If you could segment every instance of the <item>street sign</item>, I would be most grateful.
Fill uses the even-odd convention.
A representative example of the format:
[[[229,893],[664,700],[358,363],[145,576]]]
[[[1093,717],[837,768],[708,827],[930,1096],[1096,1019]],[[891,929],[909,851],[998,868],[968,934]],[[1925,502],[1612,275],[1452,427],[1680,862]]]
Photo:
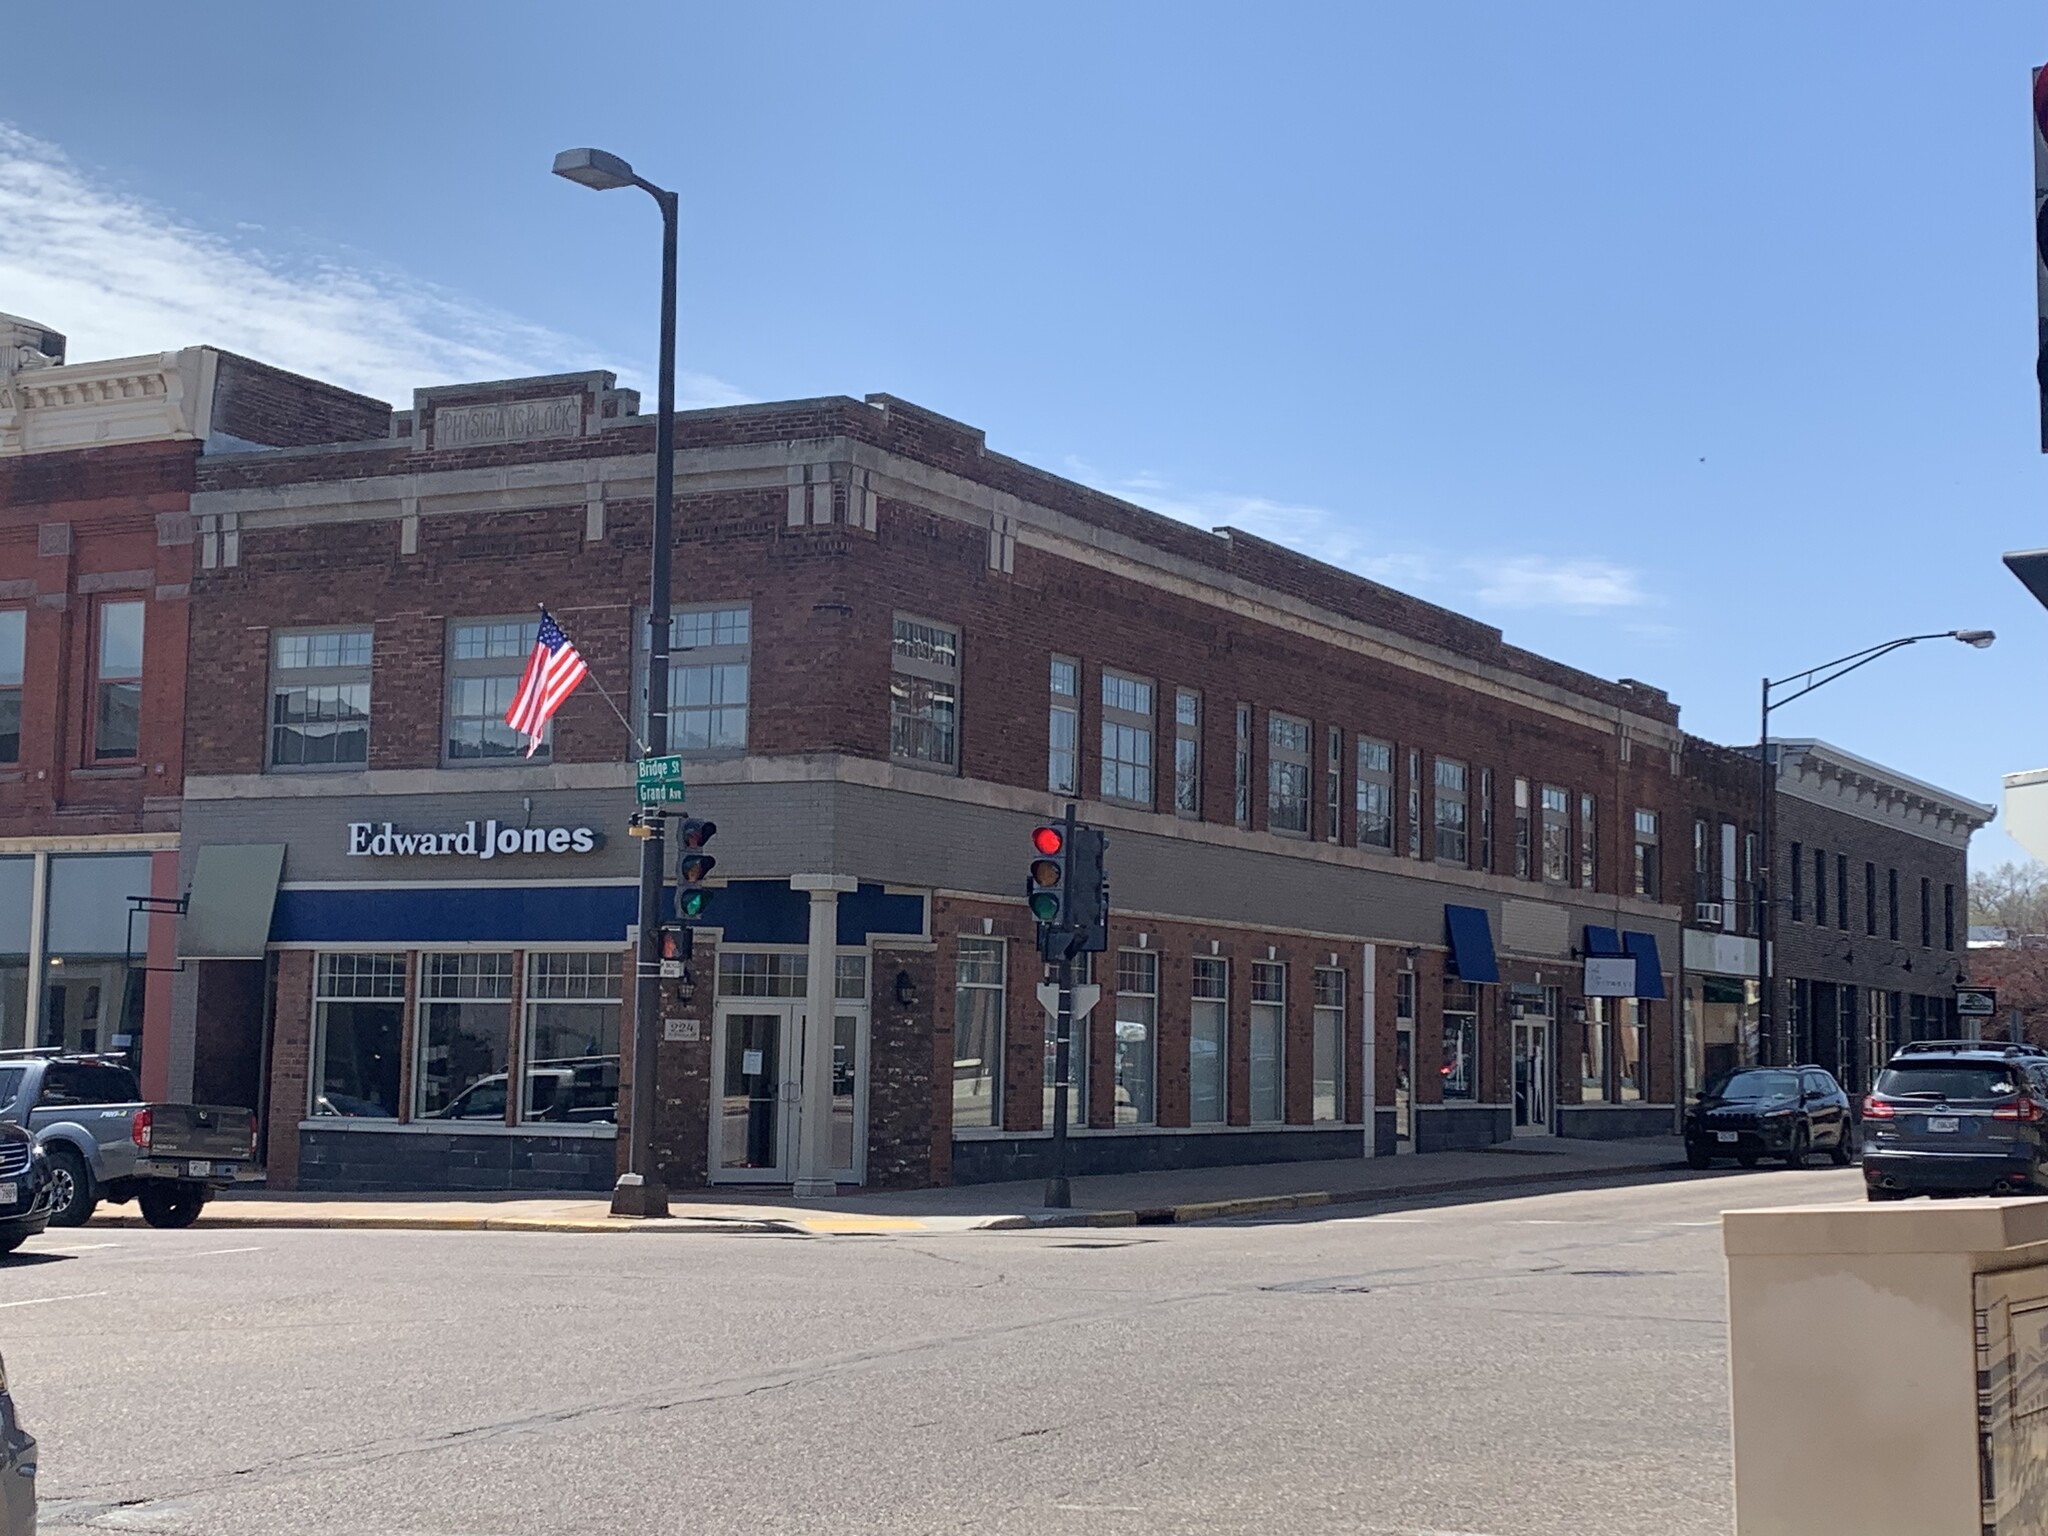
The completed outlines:
[[[664,959],[659,962],[660,970],[660,978],[665,979],[678,980],[683,977],[685,970],[684,962],[680,960]]]
[[[1956,1010],[1958,1017],[1979,1019],[1995,1017],[1997,1010],[1997,993],[1995,988],[1968,988],[1960,987],[1955,990]]]
[[[1100,984],[1076,984],[1072,989],[1072,1021],[1078,1023],[1085,1019],[1100,999],[1101,989]],[[1059,989],[1056,983],[1042,982],[1036,988],[1037,998],[1048,1017],[1057,1018]]]
[[[642,759],[636,764],[636,798],[640,805],[680,804],[684,802],[683,759],[676,754]]]

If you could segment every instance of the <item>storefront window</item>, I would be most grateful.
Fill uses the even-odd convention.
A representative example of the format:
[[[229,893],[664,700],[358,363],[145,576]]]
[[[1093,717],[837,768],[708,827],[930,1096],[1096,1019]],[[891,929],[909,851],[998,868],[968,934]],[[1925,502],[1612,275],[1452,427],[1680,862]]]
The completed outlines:
[[[1648,1100],[1648,1062],[1645,1047],[1646,1028],[1643,1003],[1635,999],[1622,999],[1619,1010],[1621,1015],[1615,1033],[1617,1098],[1624,1103]]]
[[[1193,960],[1189,1072],[1190,1119],[1192,1124],[1222,1124],[1226,1117],[1228,1018],[1228,961],[1217,957]]]
[[[150,855],[54,855],[49,861],[49,901],[48,954],[33,1044],[73,1051],[135,1051],[139,1045],[148,976],[139,953],[147,929],[140,919],[132,925],[137,954],[129,961],[132,898],[150,893]]]
[[[1442,1096],[1447,1101],[1471,1101],[1477,1098],[1478,991],[1474,983],[1445,981],[1442,1026],[1443,1043]]]
[[[1120,1125],[1146,1125],[1154,1121],[1156,1035],[1158,996],[1158,955],[1150,951],[1120,951],[1117,958],[1117,988],[1115,1026],[1115,1122]]]
[[[615,1123],[620,1071],[620,1025],[623,965],[620,953],[529,953],[526,958],[525,1087],[519,1114],[523,1122]]]
[[[1280,963],[1256,962],[1252,965],[1250,1032],[1250,1117],[1253,1122],[1277,1123],[1284,1118],[1284,1045],[1286,990],[1286,967]]]
[[[1606,1015],[1614,1005],[1614,1000],[1602,997],[1586,999],[1587,1015],[1583,1031],[1580,1074],[1581,1102],[1589,1104],[1608,1102],[1607,1067],[1611,1026]]]
[[[421,956],[419,1043],[414,1112],[416,1118],[504,1121],[506,1110],[506,1071],[512,992],[512,957],[506,952],[427,953]]]
[[[1720,1074],[1756,1062],[1756,982],[1730,977],[1696,973],[1688,978],[1686,996],[1687,1094],[1696,1093],[1705,1082]]]
[[[806,995],[808,966],[805,953],[775,953],[721,949],[718,954],[718,994],[723,997],[764,998],[801,998]]]
[[[1070,1128],[1085,1125],[1089,1056],[1089,1019],[1070,1020],[1067,1118]],[[1049,1130],[1053,1123],[1056,1094],[1057,1021],[1050,1011],[1041,1010],[1045,1020],[1043,1043],[1043,1091],[1041,1128]],[[1074,959],[1072,980],[1077,986],[1093,982],[1093,953],[1084,953]],[[1043,968],[1043,979],[1050,981],[1056,979],[1056,974],[1050,966]]]
[[[309,1112],[314,1116],[396,1118],[399,1104],[406,960],[401,954],[323,954],[318,957],[315,979],[315,1060],[318,1064]]]
[[[1340,1122],[1343,1118],[1343,1069],[1344,1023],[1346,976],[1342,969],[1319,968],[1314,971],[1314,1021],[1313,1119],[1318,1122]]]
[[[1005,990],[1006,940],[962,937],[956,941],[953,1127],[993,1127],[999,1125],[997,1098],[1000,1090]]]
[[[30,1040],[27,1015],[27,994],[30,914],[37,862],[31,857],[0,858],[0,1049],[20,1047]]]

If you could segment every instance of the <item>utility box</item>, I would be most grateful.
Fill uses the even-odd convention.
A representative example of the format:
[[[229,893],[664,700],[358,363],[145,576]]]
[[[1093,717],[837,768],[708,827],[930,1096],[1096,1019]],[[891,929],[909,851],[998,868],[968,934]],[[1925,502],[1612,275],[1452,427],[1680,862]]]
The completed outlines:
[[[2048,1199],[1976,1199],[1727,1212],[1723,1221],[1728,1268],[1737,1536],[1808,1536],[1831,1531],[1866,1536],[2048,1536]]]

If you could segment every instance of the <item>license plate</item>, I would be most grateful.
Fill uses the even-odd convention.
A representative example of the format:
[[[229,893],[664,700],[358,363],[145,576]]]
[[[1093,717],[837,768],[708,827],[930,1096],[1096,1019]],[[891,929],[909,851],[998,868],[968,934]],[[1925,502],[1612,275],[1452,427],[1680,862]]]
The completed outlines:
[[[17,1202],[19,1196],[18,1185],[14,1182],[0,1182],[0,1206],[11,1205]]]
[[[1731,1131],[1720,1131],[1716,1133],[1718,1143],[1736,1143],[1739,1139],[1739,1133]]]
[[[187,1170],[189,1177],[202,1177],[211,1175],[213,1168],[211,1161],[201,1160],[188,1161]]]
[[[1959,1117],[1950,1116],[1946,1117],[1929,1116],[1926,1123],[1926,1128],[1929,1133],[1944,1132],[1953,1133],[1959,1130]]]

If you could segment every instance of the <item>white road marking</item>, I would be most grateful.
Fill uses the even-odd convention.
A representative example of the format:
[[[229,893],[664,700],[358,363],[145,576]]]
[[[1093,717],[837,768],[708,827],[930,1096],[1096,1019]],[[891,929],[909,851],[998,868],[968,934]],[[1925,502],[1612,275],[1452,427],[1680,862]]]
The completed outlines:
[[[103,1290],[94,1292],[0,1302],[0,1308],[12,1308],[82,1299],[91,1299],[105,1296],[109,1292]]]
[[[86,1252],[118,1248],[121,1243],[102,1243],[51,1244],[39,1245],[30,1252]]]
[[[216,1250],[203,1250],[184,1256],[189,1257],[198,1257],[249,1253],[263,1251],[262,1246],[254,1246],[227,1248]]]
[[[1514,1224],[1563,1225],[1572,1225],[1585,1224],[1594,1218],[1577,1219],[1523,1218],[1516,1218]]]
[[[1672,1223],[1672,1225],[1683,1227],[1716,1227],[1722,1224],[1719,1219],[1707,1221],[1689,1221]]]
[[[1430,1219],[1400,1216],[1369,1216],[1352,1219],[1362,1222],[1373,1222],[1403,1224],[1431,1224]]]

